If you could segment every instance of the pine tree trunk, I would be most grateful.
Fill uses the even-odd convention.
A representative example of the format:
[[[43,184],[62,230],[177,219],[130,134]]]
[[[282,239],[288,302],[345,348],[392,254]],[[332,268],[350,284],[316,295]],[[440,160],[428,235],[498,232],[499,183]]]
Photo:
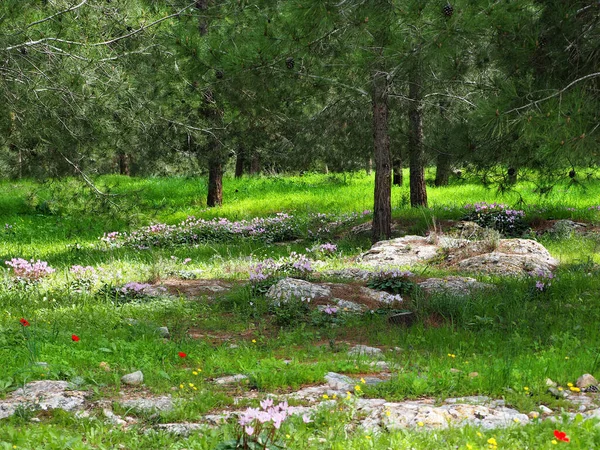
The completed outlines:
[[[235,171],[235,178],[240,178],[243,176],[245,159],[245,148],[242,146],[240,146],[237,153]]]
[[[119,174],[129,176],[130,174],[129,159],[129,155],[123,153],[119,153],[118,156]]]
[[[402,160],[400,156],[396,156],[393,161],[393,177],[392,184],[396,186],[402,186],[403,183]]]
[[[420,76],[413,74],[412,78],[409,82],[409,106],[408,110],[409,118],[409,132],[408,141],[409,151],[410,183],[410,199],[412,207],[427,206],[427,196],[424,172],[425,166],[425,156],[423,142],[424,135],[423,128],[423,101],[421,89],[421,81]]]
[[[508,180],[509,184],[513,185],[517,183],[518,179],[518,168],[513,166],[509,168],[507,172],[508,176]]]
[[[388,82],[386,73],[378,71],[374,74],[373,81],[374,85],[372,97],[373,111],[373,127],[374,149],[375,173],[374,207],[372,229],[372,237],[373,241],[390,238],[391,234],[391,167],[390,140],[388,130]]]
[[[439,187],[442,186],[447,186],[449,183],[449,178],[451,170],[451,159],[449,154],[443,151],[438,154],[437,160],[436,171],[435,186]]]
[[[259,174],[261,170],[261,166],[260,155],[258,152],[254,152],[252,156],[251,164],[250,169],[250,174],[253,175],[257,175]]]
[[[208,185],[207,206],[210,207],[219,206],[222,204],[223,194],[223,170],[221,160],[214,158],[210,158],[208,164],[209,174],[208,181]]]

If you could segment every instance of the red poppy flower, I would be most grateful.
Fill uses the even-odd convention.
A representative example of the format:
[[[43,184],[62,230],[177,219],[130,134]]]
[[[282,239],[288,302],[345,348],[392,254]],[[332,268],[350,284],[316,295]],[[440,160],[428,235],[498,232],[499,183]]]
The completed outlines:
[[[187,356],[187,354],[183,352],[180,352],[178,353],[179,357],[184,358],[188,357]]]
[[[73,334],[71,337],[72,341],[76,342],[80,341],[80,339],[77,335]]]
[[[19,322],[21,323],[21,325],[25,327],[30,326],[30,324],[25,318],[21,318]]]
[[[569,442],[570,440],[566,435],[566,433],[558,430],[554,430],[554,435],[556,439],[565,442]]]

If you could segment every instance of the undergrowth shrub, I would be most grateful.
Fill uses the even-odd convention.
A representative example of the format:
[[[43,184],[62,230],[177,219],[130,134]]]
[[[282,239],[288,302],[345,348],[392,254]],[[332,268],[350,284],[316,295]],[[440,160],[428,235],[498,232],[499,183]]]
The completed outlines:
[[[416,288],[416,285],[410,278],[415,275],[409,271],[402,271],[394,269],[395,270],[387,270],[378,272],[368,281],[367,285],[369,288],[387,292],[394,294],[409,294],[414,292]]]
[[[491,228],[511,237],[519,236],[528,230],[528,226],[524,219],[526,213],[521,210],[510,209],[507,205],[494,203],[490,204],[483,202],[473,204],[469,204],[464,207],[467,211],[467,215],[463,216],[462,220],[472,221],[485,228]]]

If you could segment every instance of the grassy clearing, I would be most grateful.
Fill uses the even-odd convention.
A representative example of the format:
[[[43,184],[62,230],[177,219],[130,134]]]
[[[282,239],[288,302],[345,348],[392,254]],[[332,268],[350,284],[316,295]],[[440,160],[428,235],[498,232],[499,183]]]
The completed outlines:
[[[505,399],[508,405],[526,413],[542,403],[556,410],[571,410],[573,406],[546,393],[546,377],[565,387],[583,373],[600,374],[600,295],[600,240],[596,233],[543,236],[539,239],[562,263],[549,290],[536,291],[534,279],[479,278],[498,286],[492,293],[461,298],[445,295],[415,298],[416,326],[403,330],[387,323],[384,313],[345,318],[334,330],[324,326],[318,314],[290,311],[285,321],[271,313],[263,297],[255,295],[247,285],[249,265],[262,259],[286,257],[292,252],[305,253],[311,242],[272,244],[256,241],[217,242],[143,250],[102,246],[97,239],[105,232],[133,229],[139,225],[159,221],[175,224],[191,214],[204,218],[226,217],[232,220],[268,215],[284,210],[301,217],[318,212],[360,212],[371,207],[372,178],[361,174],[342,176],[307,175],[302,177],[226,180],[225,206],[212,210],[203,209],[204,184],[200,179],[131,179],[104,176],[99,185],[116,193],[129,193],[123,204],[132,209],[85,212],[85,204],[62,203],[81,189],[72,181],[42,185],[26,182],[0,184],[0,224],[9,224],[0,233],[0,261],[18,257],[44,259],[58,271],[39,283],[17,287],[7,269],[0,284],[0,396],[30,381],[44,379],[68,380],[92,392],[95,399],[117,400],[120,392],[133,393],[131,388],[121,385],[120,376],[135,370],[144,371],[144,395],[170,394],[183,402],[176,410],[158,415],[139,415],[142,427],[173,421],[192,421],[202,414],[232,406],[234,396],[255,393],[243,405],[254,405],[269,393],[284,393],[317,383],[330,371],[359,376],[377,371],[365,361],[348,357],[346,350],[353,344],[377,345],[385,350],[385,360],[396,368],[390,381],[363,388],[364,396],[392,400],[479,395]],[[468,428],[432,432],[411,430],[373,435],[343,429],[353,413],[350,406],[339,413],[323,413],[310,425],[292,418],[279,433],[288,448],[489,448],[488,439],[495,438],[499,448],[552,448],[552,424],[546,422],[486,432]],[[458,181],[449,187],[430,189],[431,210],[411,210],[406,207],[406,189],[394,188],[393,204],[399,230],[418,233],[462,218],[464,204],[486,201],[516,205],[519,198],[525,199],[526,219],[531,223],[566,217],[596,225],[600,212],[589,210],[600,198],[598,185],[559,185],[547,199],[535,195],[533,182],[517,186],[518,193],[498,194],[472,182]],[[0,423],[0,448],[151,448],[212,448],[235,433],[231,424],[184,439],[163,433],[144,434],[137,428],[119,432],[95,415],[83,421],[67,413],[36,414],[25,411]],[[234,288],[213,298],[203,297],[192,300],[179,296],[146,297],[122,302],[109,290],[130,281],[153,282],[190,274],[202,278],[234,281]],[[338,252],[322,269],[343,267],[370,244],[368,237],[345,235],[337,238]],[[592,422],[565,422],[559,426],[570,435],[574,448],[594,448],[600,444],[600,433]],[[84,290],[68,269],[75,264],[104,269]],[[240,372],[249,375],[248,383],[234,389],[216,386],[211,379]],[[168,326],[172,338],[164,340],[157,332],[159,326]],[[32,326],[24,328],[18,319],[26,317]],[[432,267],[427,276],[445,273]]]

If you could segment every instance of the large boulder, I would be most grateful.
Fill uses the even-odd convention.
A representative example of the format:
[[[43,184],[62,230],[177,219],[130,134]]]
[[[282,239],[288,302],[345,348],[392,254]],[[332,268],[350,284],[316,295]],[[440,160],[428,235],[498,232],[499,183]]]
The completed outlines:
[[[361,257],[361,262],[368,265],[399,266],[412,266],[419,263],[424,263],[436,256],[440,248],[439,243],[434,239],[427,237],[409,235],[399,238],[377,242],[365,253]]]
[[[465,271],[498,275],[526,275],[532,272],[551,272],[557,267],[558,261],[554,259],[543,245],[535,241],[527,239],[504,239],[499,242],[498,246],[494,251],[470,257],[462,260],[458,262],[458,267]]]
[[[8,417],[14,414],[19,407],[34,410],[43,410],[62,409],[66,411],[75,411],[83,408],[85,401],[86,391],[69,390],[71,386],[68,382],[64,381],[41,380],[31,382],[9,394],[4,400],[0,400],[0,419]]]
[[[307,301],[318,299],[328,299],[331,295],[331,291],[328,287],[302,280],[291,278],[286,278],[281,280],[274,285],[270,287],[266,294],[267,298],[273,301],[275,305],[288,302],[290,299],[295,298]]]
[[[474,290],[479,290],[493,288],[493,285],[487,283],[483,283],[469,277],[450,276],[443,278],[430,278],[418,283],[418,286],[426,292],[431,293],[446,293],[454,295],[468,295]]]
[[[321,307],[327,305],[338,306],[342,311],[357,312],[389,306],[396,305],[402,302],[401,296],[352,284],[334,283],[313,283],[292,278],[287,278],[279,281],[267,291],[266,296],[274,305],[278,306],[294,298],[309,302],[313,301]]]
[[[508,239],[471,241],[435,235],[429,237],[407,236],[401,238],[378,242],[368,251],[362,255],[361,261],[368,265],[381,267],[410,266],[429,263],[433,260],[457,267],[463,271],[499,275],[527,275],[533,272],[549,272],[555,269],[558,263],[540,243],[527,239]],[[428,286],[438,282],[431,281]]]

